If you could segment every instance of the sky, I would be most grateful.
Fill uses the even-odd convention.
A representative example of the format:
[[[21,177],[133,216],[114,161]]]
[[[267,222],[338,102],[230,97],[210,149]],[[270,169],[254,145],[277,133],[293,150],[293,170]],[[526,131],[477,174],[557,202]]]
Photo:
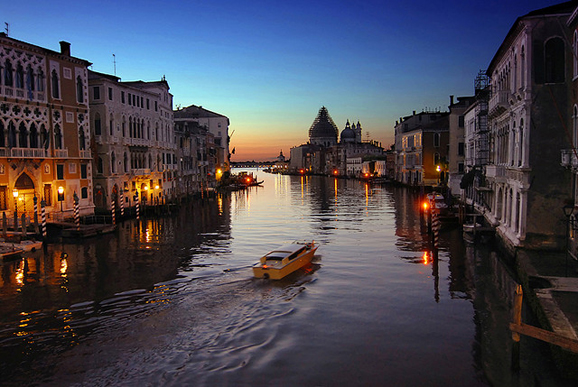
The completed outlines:
[[[232,161],[263,161],[275,159],[281,151],[288,159],[291,147],[307,143],[309,129],[321,107],[325,106],[341,131],[348,121],[362,124],[364,138],[379,141],[386,149],[392,144],[395,122],[415,111],[434,110],[447,111],[451,94],[456,97],[473,95],[474,79],[480,70],[485,70],[516,19],[531,11],[563,2],[554,0],[425,0],[357,1],[298,0],[278,2],[261,0],[159,1],[101,0],[97,1],[27,0],[25,9],[20,2],[5,2],[0,13],[12,38],[57,51],[61,40],[71,42],[71,55],[93,62],[92,71],[115,74],[123,81],[156,81],[165,76],[173,95],[174,107],[195,104],[228,117],[230,122]]]

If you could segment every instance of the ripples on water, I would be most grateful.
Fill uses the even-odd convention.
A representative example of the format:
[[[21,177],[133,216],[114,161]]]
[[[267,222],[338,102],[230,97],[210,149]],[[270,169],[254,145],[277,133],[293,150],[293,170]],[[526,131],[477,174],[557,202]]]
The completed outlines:
[[[464,249],[457,231],[443,232],[439,260],[432,260],[427,234],[417,212],[415,196],[406,190],[369,186],[357,181],[259,174],[265,178],[265,187],[238,192],[203,203],[195,202],[170,217],[125,222],[116,234],[75,244],[53,243],[46,253],[38,252],[24,260],[3,264],[0,286],[0,354],[3,382],[9,385],[36,383],[44,385],[323,385],[523,385],[535,375],[514,376],[500,364],[508,364],[508,296],[514,281],[500,273],[499,289],[494,291],[495,274],[504,272],[495,262],[489,271],[484,265],[489,256]],[[278,282],[252,279],[250,267],[262,253],[293,239],[313,239],[321,245],[312,265]]]

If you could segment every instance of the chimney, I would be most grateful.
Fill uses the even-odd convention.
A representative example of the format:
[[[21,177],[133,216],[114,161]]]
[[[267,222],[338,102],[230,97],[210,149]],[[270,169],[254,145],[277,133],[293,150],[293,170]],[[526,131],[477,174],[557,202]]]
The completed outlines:
[[[60,41],[61,54],[64,55],[70,56],[70,43],[65,41]]]
[[[454,103],[454,95],[450,95],[450,105],[453,105]]]
[[[413,113],[414,117],[416,115],[416,111],[414,109]]]

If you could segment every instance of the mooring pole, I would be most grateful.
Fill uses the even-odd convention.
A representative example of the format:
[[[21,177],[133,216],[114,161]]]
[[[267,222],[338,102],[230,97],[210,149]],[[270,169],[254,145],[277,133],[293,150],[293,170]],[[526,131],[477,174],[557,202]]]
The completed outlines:
[[[521,325],[522,317],[522,310],[523,292],[522,287],[519,283],[516,288],[515,296],[514,300],[513,317],[513,324],[517,325]],[[515,371],[519,371],[520,367],[520,335],[518,332],[512,331],[512,338],[513,342],[512,347],[512,369]]]

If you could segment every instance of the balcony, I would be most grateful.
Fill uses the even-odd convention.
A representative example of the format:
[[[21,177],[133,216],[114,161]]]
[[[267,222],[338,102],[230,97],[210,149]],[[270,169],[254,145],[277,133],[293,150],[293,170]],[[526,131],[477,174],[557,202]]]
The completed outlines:
[[[0,148],[0,157],[15,158],[46,158],[48,155],[47,150],[42,148]]]
[[[149,170],[151,169],[145,168],[141,169],[133,169],[132,172],[135,176],[143,176],[150,175],[151,171]]]
[[[500,178],[504,178],[506,174],[505,173],[505,167],[500,165],[496,165],[490,164],[492,165],[486,165],[486,177],[489,178],[495,178],[493,179]]]
[[[80,150],[80,158],[86,159],[90,159],[92,158],[90,150]]]
[[[503,113],[509,108],[509,104],[508,100],[511,94],[509,90],[502,90],[494,93],[490,99],[489,104],[489,108],[488,113],[490,117],[495,117]]]
[[[573,149],[566,149],[561,151],[561,166],[575,170],[577,170],[578,168],[578,159],[577,155],[578,151]]]

